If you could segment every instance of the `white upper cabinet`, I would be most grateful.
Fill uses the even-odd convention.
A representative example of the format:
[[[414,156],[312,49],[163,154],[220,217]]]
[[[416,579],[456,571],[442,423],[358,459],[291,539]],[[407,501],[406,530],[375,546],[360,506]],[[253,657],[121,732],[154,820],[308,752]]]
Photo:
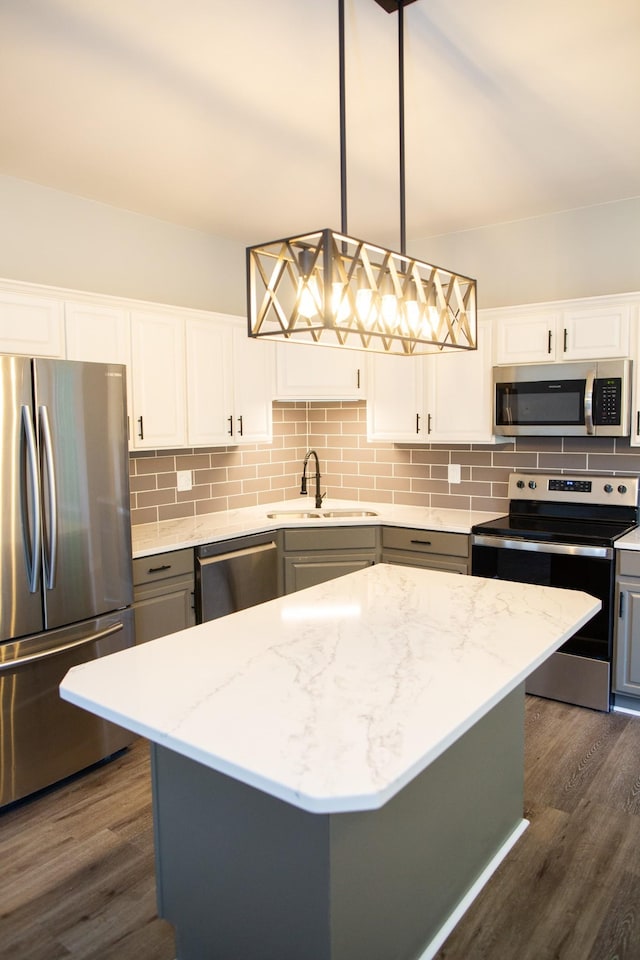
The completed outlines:
[[[131,342],[129,312],[125,308],[106,304],[66,301],[64,305],[66,345],[66,357],[71,360],[95,362],[118,363],[126,365],[127,402],[129,426],[129,445],[133,443],[132,391],[131,374]]]
[[[632,307],[628,297],[622,296],[541,304],[488,311],[495,323],[495,363],[500,364],[537,363],[626,357],[630,356],[630,318]]]
[[[247,321],[243,319],[233,326],[234,411],[234,436],[237,443],[268,442],[272,441],[272,400],[274,393],[274,375],[275,357],[274,344],[266,340],[258,340],[247,335]]]
[[[187,388],[187,437],[190,445],[225,445],[233,442],[233,406],[232,331],[228,325],[218,322],[210,317],[199,319],[187,319],[185,329],[186,336]]]
[[[190,446],[239,445],[249,443],[271,441],[272,435],[273,358],[271,344],[248,338],[245,319],[213,314],[205,317],[186,320],[187,404],[187,439]]]
[[[490,320],[478,319],[478,346],[476,351],[457,351],[428,356],[425,369],[425,384],[428,425],[428,441],[432,443],[490,443],[501,442],[492,434],[493,420],[492,389],[492,333]]]
[[[423,378],[424,358],[373,353],[368,356],[367,377],[368,386],[367,409],[367,438],[373,441],[379,440],[412,443],[428,442],[427,437],[428,421],[424,404],[424,383]]]
[[[403,443],[488,443],[503,442],[492,435],[492,326],[490,320],[478,319],[478,349],[473,351],[452,351],[412,358],[378,355],[371,355],[369,371],[369,397],[367,405],[368,439],[373,440],[388,440]]]
[[[63,358],[65,349],[64,330],[64,309],[62,300],[33,293],[13,291],[10,285],[0,291],[0,336],[1,352],[11,354]]]
[[[276,346],[276,399],[319,400],[354,400],[365,399],[364,373],[367,354],[362,351],[345,348],[296,343],[278,342]]]
[[[134,449],[165,449],[186,446],[186,383],[184,318],[170,313],[133,310],[131,315],[133,442]]]

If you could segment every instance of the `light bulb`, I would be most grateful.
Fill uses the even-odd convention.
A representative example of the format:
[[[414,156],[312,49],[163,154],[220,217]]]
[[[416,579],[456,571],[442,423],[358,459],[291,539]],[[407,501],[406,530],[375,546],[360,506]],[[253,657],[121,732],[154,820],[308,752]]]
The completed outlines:
[[[407,287],[407,291],[404,298],[403,309],[406,326],[406,331],[408,335],[418,336],[423,334],[422,325],[422,306],[418,300],[416,281],[410,277]]]
[[[341,281],[337,281],[332,284],[332,312],[334,317],[340,322],[346,321],[350,315],[350,307],[348,298],[345,294],[345,286]]]
[[[311,277],[308,279],[301,278],[298,282],[298,310],[299,314],[307,319],[314,317],[318,312],[319,294],[316,277]]]
[[[299,255],[299,268],[301,276],[298,280],[297,289],[297,308],[300,315],[308,319],[317,315],[320,299],[317,279],[312,272],[313,268],[313,255],[311,250],[303,249]]]
[[[387,273],[383,279],[381,290],[381,314],[388,330],[396,329],[400,320],[398,308],[398,301],[393,286],[390,275]]]
[[[373,291],[369,286],[365,272],[363,268],[359,267],[358,272],[356,296],[356,311],[359,319],[362,323],[366,323],[369,318],[372,306],[373,298]]]

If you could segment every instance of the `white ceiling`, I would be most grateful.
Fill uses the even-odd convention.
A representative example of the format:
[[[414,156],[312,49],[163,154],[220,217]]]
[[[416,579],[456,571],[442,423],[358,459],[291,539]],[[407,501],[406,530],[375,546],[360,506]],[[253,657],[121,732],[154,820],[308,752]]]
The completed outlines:
[[[0,0],[0,172],[120,207],[250,243],[323,227],[340,228],[337,27],[338,0]],[[407,233],[409,240],[640,195],[640,1],[624,0],[417,0],[405,10]],[[397,14],[388,14],[373,0],[346,0],[347,84],[348,228],[351,235],[399,246],[397,76]]]

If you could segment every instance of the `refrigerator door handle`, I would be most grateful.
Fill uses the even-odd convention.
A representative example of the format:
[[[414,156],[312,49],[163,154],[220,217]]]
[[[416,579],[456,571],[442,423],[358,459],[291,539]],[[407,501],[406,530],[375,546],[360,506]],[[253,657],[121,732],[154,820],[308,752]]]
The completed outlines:
[[[48,541],[45,545],[44,555],[45,585],[48,590],[52,590],[55,585],[58,537],[58,527],[55,465],[48,412],[46,405],[39,405],[39,411],[40,425],[44,457],[43,474],[46,470],[46,485],[48,493],[48,516],[45,525],[48,535]],[[43,475],[43,487],[45,479]]]
[[[21,408],[21,421],[22,425],[21,444],[26,457],[20,462],[26,462],[27,468],[21,475],[22,523],[24,534],[25,556],[29,589],[31,593],[37,593],[40,564],[39,560],[41,548],[41,517],[37,452],[35,435],[30,406],[23,404]],[[29,505],[29,494],[31,499],[33,514],[30,524]],[[30,543],[27,541],[30,532]]]
[[[16,667],[31,664],[43,660],[86,644],[92,643],[104,638],[108,637],[122,630],[125,625],[120,621],[104,629],[74,641],[37,653],[15,658],[4,662],[0,662],[0,672],[8,670]]]

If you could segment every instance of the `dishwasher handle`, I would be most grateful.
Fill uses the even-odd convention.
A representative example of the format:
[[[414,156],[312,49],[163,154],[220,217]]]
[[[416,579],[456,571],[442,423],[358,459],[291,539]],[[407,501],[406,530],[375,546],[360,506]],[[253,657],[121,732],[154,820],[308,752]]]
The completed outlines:
[[[248,547],[244,549],[233,550],[222,554],[216,554],[210,557],[198,556],[197,561],[202,567],[238,558],[276,549],[276,545],[273,541],[259,545]]]

